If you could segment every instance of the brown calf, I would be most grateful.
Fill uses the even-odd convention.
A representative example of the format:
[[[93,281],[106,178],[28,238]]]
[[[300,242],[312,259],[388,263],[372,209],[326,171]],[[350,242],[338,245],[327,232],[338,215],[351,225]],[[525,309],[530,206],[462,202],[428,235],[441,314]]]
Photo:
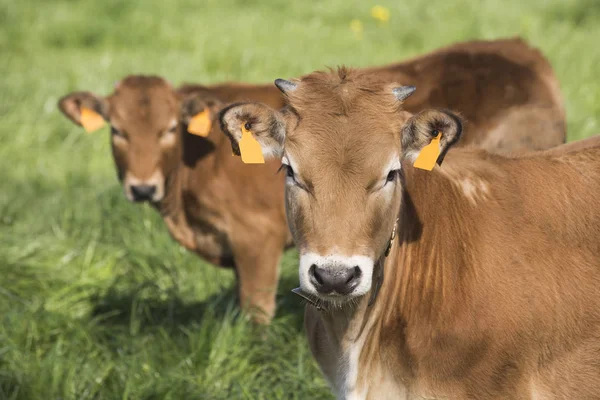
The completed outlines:
[[[236,84],[225,84],[206,87],[186,84],[175,91],[162,77],[130,76],[121,81],[110,96],[103,97],[87,92],[71,93],[60,100],[59,107],[72,121],[80,125],[82,105],[95,110],[111,125],[111,139],[113,154],[119,178],[122,182],[126,196],[132,201],[149,201],[161,214],[173,238],[214,265],[235,267],[241,303],[265,311],[254,315],[258,322],[268,321],[275,311],[275,290],[278,278],[277,264],[283,250],[292,244],[285,220],[281,177],[276,176],[279,162],[269,162],[263,165],[244,165],[239,158],[232,155],[228,141],[220,132],[216,121],[219,109],[229,102],[245,100],[259,100],[277,107],[282,105],[281,93],[272,85],[263,86]],[[186,131],[191,117],[204,109],[209,109],[213,127],[207,137],[195,136]]]
[[[113,157],[127,197],[131,200],[149,200],[162,214],[172,236],[183,245],[214,264],[235,267],[242,302],[265,312],[258,320],[267,322],[275,310],[275,291],[278,273],[277,263],[284,248],[291,244],[283,209],[283,175],[274,177],[279,162],[271,162],[265,165],[245,165],[236,157],[232,157],[229,145],[215,125],[206,139],[186,133],[190,117],[207,108],[214,122],[219,110],[232,102],[257,101],[276,107],[283,105],[280,93],[274,86],[225,84],[207,87],[188,84],[176,90],[159,77],[131,76],[121,81],[113,94],[105,98],[88,92],[73,93],[60,100],[60,108],[73,122],[80,124],[80,106],[98,111],[111,125]],[[422,82],[428,89],[415,94],[411,111],[439,105],[453,106],[469,118],[468,131],[473,143],[500,151],[548,148],[564,142],[564,117],[557,83],[547,62],[539,53],[518,40],[463,43],[402,63],[368,71],[391,80],[397,79],[405,83]],[[486,131],[491,125],[496,133],[490,137]],[[458,85],[463,92],[450,90]],[[459,94],[471,90],[469,97]],[[488,95],[481,95],[484,87]]]
[[[335,73],[314,73],[296,83],[277,81],[287,97],[288,106],[279,112],[260,104],[239,105],[222,113],[221,122],[234,142],[240,137],[239,125],[247,122],[266,153],[281,155],[286,171],[286,206],[288,222],[300,255],[300,292],[313,304],[306,307],[305,324],[311,351],[340,399],[600,399],[600,148],[598,139],[513,159],[478,149],[448,149],[462,137],[462,121],[450,111],[424,111],[407,119],[401,104],[412,91],[344,68]],[[438,164],[431,172],[413,168],[413,163],[435,136],[440,138]]]

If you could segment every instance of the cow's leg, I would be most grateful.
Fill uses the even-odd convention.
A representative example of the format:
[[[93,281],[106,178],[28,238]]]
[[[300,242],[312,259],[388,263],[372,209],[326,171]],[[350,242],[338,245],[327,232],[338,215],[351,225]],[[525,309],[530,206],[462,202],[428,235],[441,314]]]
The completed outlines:
[[[250,312],[253,321],[260,324],[269,324],[275,313],[275,300],[279,274],[279,261],[281,257],[283,246],[279,238],[272,238],[261,241],[254,236],[254,240],[234,244],[234,254],[235,260],[238,292],[241,307]]]

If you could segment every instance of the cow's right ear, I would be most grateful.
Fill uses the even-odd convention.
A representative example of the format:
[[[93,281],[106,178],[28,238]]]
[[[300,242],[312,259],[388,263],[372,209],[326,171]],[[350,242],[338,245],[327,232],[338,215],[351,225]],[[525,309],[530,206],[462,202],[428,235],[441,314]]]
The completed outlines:
[[[448,150],[459,141],[463,130],[463,123],[461,117],[455,113],[447,110],[436,110],[435,109],[422,111],[408,119],[402,128],[401,139],[403,158],[408,159],[415,167],[431,171],[436,163],[440,166]]]
[[[280,157],[283,155],[284,144],[286,132],[286,120],[281,112],[273,109],[266,105],[261,103],[246,103],[244,104],[234,104],[227,107],[222,110],[220,116],[221,127],[223,132],[228,136],[231,142],[233,152],[237,155],[241,155],[240,150],[239,143],[242,138],[242,130],[250,132],[260,145],[263,155],[266,159]]]
[[[85,121],[82,122],[82,109],[86,109],[101,117],[104,121],[108,121],[108,103],[105,98],[94,94],[90,92],[73,92],[61,98],[58,103],[58,106],[61,112],[74,123],[80,126],[84,126]],[[84,115],[89,117],[89,114]]]
[[[206,136],[210,130],[213,122],[217,123],[219,112],[223,105],[220,99],[213,94],[206,90],[199,90],[197,91],[192,91],[184,95],[181,105],[181,119],[183,123],[189,127],[190,123],[197,121],[202,114],[202,120],[205,121],[207,132],[201,136]]]

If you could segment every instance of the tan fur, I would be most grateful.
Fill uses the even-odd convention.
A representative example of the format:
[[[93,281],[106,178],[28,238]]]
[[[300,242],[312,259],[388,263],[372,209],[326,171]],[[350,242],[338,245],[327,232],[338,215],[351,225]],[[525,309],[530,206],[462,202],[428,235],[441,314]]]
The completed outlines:
[[[410,393],[437,398],[514,398],[533,399],[530,382],[552,398],[597,398],[600,394],[600,357],[598,342],[600,331],[600,303],[599,214],[595,206],[600,198],[595,187],[600,183],[599,146],[559,156],[545,156],[508,160],[474,151],[453,151],[439,170],[429,173],[407,167],[405,179],[405,206],[401,208],[400,242],[386,261],[386,277],[377,302],[372,310],[354,312],[352,321],[377,321],[367,335],[360,364],[364,385],[370,386],[370,398],[389,398],[369,382],[370,369],[385,366]],[[490,185],[490,199],[473,207],[456,189],[453,183],[465,173],[475,174]]]
[[[447,108],[461,113],[466,122],[462,145],[474,144],[489,151],[504,153],[513,153],[528,150],[542,150],[564,143],[566,139],[566,126],[564,105],[558,81],[552,70],[551,65],[539,51],[529,46],[519,38],[491,41],[475,41],[460,43],[440,49],[426,56],[414,58],[403,63],[366,70],[383,79],[417,87],[417,92],[405,102],[404,109],[412,113],[421,111],[424,107]]]
[[[258,322],[269,322],[275,311],[275,295],[278,278],[278,262],[283,250],[293,244],[286,225],[283,205],[282,176],[276,176],[278,162],[269,162],[264,165],[244,165],[238,157],[232,156],[229,144],[219,129],[217,118],[219,108],[231,101],[252,100],[263,101],[276,107],[283,105],[279,90],[271,86],[224,84],[212,86],[184,85],[176,91],[162,79],[157,77],[131,76],[122,80],[116,91],[105,99],[100,97],[67,97],[61,101],[61,109],[73,109],[68,116],[78,123],[78,105],[74,100],[91,102],[91,108],[106,110],[105,119],[127,137],[127,141],[113,139],[113,153],[119,177],[124,178],[128,173],[142,179],[148,177],[158,168],[167,179],[165,197],[154,205],[161,214],[172,236],[181,244],[213,264],[235,268],[241,304],[254,311],[253,318]],[[200,112],[205,107],[210,108],[213,120],[213,128],[207,139],[192,135],[185,130],[190,113]],[[166,147],[161,145],[159,137],[173,119],[179,121],[176,144]],[[192,101],[180,116],[181,105],[191,97]],[[102,106],[93,107],[94,101]]]
[[[304,321],[311,350],[338,397],[344,399],[589,399],[600,398],[600,211],[600,137],[541,152],[508,157],[473,148],[454,149],[432,172],[415,169],[405,154],[421,149],[435,129],[452,138],[460,136],[460,121],[448,111],[425,111],[406,121],[386,82],[352,70],[342,69],[333,73],[315,73],[304,79],[287,95],[290,112],[270,112],[286,120],[285,141],[280,151],[294,164],[295,179],[306,187],[291,182],[286,189],[287,219],[300,252],[359,254],[373,257],[386,274],[374,305],[367,305],[371,293],[357,299],[331,301],[324,295],[325,311],[307,305]],[[402,175],[388,191],[372,183],[383,180],[390,157],[402,159]],[[394,224],[398,220],[397,237],[387,258],[383,255]],[[464,179],[479,187],[478,198],[464,194]],[[259,120],[268,114],[251,115]]]
[[[600,146],[586,150],[576,150],[567,155],[548,155],[509,160],[472,150],[456,150],[448,155],[443,167],[430,173],[415,169],[405,162],[405,193],[400,215],[399,244],[386,261],[384,282],[376,306],[366,310],[366,299],[343,313],[306,314],[314,319],[305,323],[315,329],[307,335],[318,342],[310,345],[325,373],[339,380],[340,370],[349,367],[338,361],[337,369],[331,365],[351,351],[353,344],[362,341],[358,378],[353,387],[337,386],[341,394],[365,394],[367,399],[418,398],[528,399],[536,397],[592,399],[600,396],[600,290],[600,214],[597,210],[600,196],[596,188],[600,182]],[[344,221],[352,222],[359,234],[362,220],[348,212],[356,206],[347,202],[356,194],[338,192],[335,208],[329,209],[329,226],[345,226]],[[465,176],[484,182],[489,189],[486,200],[475,203],[455,185]],[[304,172],[306,163],[324,172],[321,177],[325,181],[339,169],[329,162],[326,167],[293,154]],[[331,246],[344,241],[332,232],[316,239]],[[372,159],[385,159],[391,151],[383,145],[379,151],[368,149]],[[385,238],[370,236],[375,252],[385,243]],[[339,143],[328,148],[330,152],[339,152]],[[313,234],[300,234],[309,244]],[[318,349],[343,356],[332,358]],[[382,235],[388,235],[387,224],[382,224]],[[348,130],[345,135],[355,137],[359,132]],[[387,385],[372,379],[383,376]],[[312,230],[323,226],[314,220]],[[298,220],[291,220],[292,231]],[[357,179],[354,172],[348,179]]]

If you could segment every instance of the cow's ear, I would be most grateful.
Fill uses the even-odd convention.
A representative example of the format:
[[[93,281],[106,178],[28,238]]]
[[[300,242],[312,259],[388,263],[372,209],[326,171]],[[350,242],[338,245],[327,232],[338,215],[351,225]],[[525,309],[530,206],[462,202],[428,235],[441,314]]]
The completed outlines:
[[[402,154],[404,159],[408,159],[416,167],[431,170],[436,162],[440,166],[448,150],[460,139],[463,128],[463,123],[460,116],[452,112],[445,110],[425,110],[409,118],[402,128],[401,138]]]
[[[61,112],[74,123],[80,126],[86,126],[86,118],[94,119],[96,116],[101,117],[104,121],[108,121],[109,117],[108,116],[109,108],[108,103],[104,97],[88,92],[73,92],[61,98],[58,103],[58,106]],[[82,109],[84,119],[82,122]],[[93,123],[97,126],[97,121]]]
[[[239,144],[242,139],[243,135],[249,132],[260,145],[264,159],[281,157],[283,154],[284,144],[286,133],[286,120],[281,112],[261,103],[246,103],[244,104],[234,104],[227,107],[222,110],[220,116],[221,128],[231,141],[232,149],[235,154],[240,155],[240,148]]]
[[[181,121],[188,127],[188,132],[202,136],[207,136],[212,128],[214,124],[218,124],[218,120],[219,112],[223,105],[221,101],[216,95],[205,89],[194,91],[189,91],[183,95],[181,106]]]

